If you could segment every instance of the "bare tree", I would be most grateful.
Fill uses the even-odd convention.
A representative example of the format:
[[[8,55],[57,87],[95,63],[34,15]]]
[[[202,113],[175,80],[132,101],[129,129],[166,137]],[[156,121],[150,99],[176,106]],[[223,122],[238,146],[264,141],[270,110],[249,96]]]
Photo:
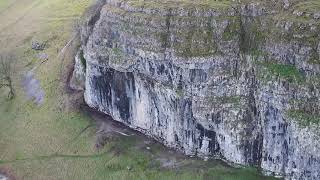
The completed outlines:
[[[11,99],[13,99],[15,95],[14,87],[13,84],[12,80],[13,74],[13,67],[15,59],[13,55],[10,54],[6,55],[1,55],[0,53],[0,89],[5,87],[9,88],[8,98]]]

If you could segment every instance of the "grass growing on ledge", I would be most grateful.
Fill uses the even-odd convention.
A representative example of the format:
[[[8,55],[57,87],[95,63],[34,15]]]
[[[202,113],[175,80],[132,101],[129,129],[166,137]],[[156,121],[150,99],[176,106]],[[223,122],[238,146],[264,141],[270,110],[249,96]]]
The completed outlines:
[[[224,31],[222,35],[223,39],[224,40],[228,40],[226,41],[232,40],[236,37],[238,37],[240,32],[240,24],[239,20],[235,19],[237,20],[231,21],[230,21],[228,25]]]
[[[272,63],[262,63],[263,66],[267,68],[267,70],[275,76],[279,77],[282,79],[288,80],[290,82],[302,82],[304,78],[301,72],[293,65],[288,65]]]
[[[298,3],[293,7],[294,9],[299,11],[311,13],[318,12],[320,8],[320,1],[318,0],[309,0],[307,1],[302,1]]]
[[[320,64],[320,57],[316,49],[312,49],[314,50],[312,51],[310,59],[309,58],[308,63],[313,64]]]
[[[195,58],[208,57],[212,56],[217,53],[217,46],[215,41],[214,40],[213,33],[214,29],[211,27],[206,27],[204,28],[191,28],[185,31],[177,33],[178,35],[179,41],[175,42],[173,46],[175,51],[178,56],[186,58]]]
[[[191,9],[196,7],[209,8],[213,9],[222,8],[227,8],[231,6],[231,0],[221,0],[217,1],[213,0],[200,0],[196,1],[188,0],[175,0],[177,1],[169,0],[160,1],[158,0],[149,1],[139,0],[126,0],[126,2],[130,5],[137,8],[142,7],[147,8],[166,9],[174,8],[183,7]]]
[[[127,56],[126,55],[121,48],[110,48],[108,49],[109,53],[109,57],[110,63],[117,64],[121,64],[128,63],[132,60]]]
[[[289,117],[297,121],[300,126],[306,127],[312,124],[316,124],[319,125],[320,123],[320,114],[313,114],[306,112],[305,112],[301,110],[291,110],[287,113]]]
[[[179,97],[183,97],[184,95],[184,90],[181,88],[176,88],[176,93]]]
[[[241,101],[242,97],[240,96],[222,96],[220,97],[208,97],[207,102],[213,105],[228,104],[239,105]]]

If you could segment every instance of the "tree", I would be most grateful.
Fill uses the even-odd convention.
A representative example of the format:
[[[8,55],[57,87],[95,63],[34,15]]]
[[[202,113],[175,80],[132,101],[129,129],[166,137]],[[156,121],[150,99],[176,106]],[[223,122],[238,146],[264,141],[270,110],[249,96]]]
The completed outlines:
[[[12,80],[13,74],[13,67],[15,59],[13,55],[10,54],[6,55],[1,55],[0,53],[0,89],[3,88],[7,87],[9,90],[8,97],[9,99],[13,99],[15,95],[14,87],[13,84]]]

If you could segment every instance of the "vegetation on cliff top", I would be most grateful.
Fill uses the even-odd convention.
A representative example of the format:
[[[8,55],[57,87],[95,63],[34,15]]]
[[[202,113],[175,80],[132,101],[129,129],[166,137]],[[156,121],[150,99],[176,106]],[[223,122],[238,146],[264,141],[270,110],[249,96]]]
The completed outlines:
[[[232,2],[231,0],[218,0],[220,1],[212,0],[199,0],[195,1],[189,0],[174,0],[176,1],[170,0],[155,0],[151,1],[137,0],[124,0],[126,1],[132,6],[138,8],[140,7],[158,9],[167,9],[180,7],[180,8],[184,7],[190,9],[197,7],[204,8],[214,8],[212,9],[230,7],[230,6]]]

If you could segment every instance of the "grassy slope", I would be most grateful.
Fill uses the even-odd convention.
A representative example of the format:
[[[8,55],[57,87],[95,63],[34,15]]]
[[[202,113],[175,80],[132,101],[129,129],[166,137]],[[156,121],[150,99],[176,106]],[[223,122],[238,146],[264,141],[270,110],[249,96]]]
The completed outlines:
[[[156,167],[150,168],[149,156],[134,150],[130,144],[135,141],[124,138],[117,142],[111,143],[98,152],[94,149],[95,135],[95,128],[90,128],[73,141],[80,131],[91,123],[90,118],[80,112],[70,109],[67,100],[67,96],[62,90],[63,84],[59,82],[61,63],[57,56],[58,51],[66,44],[71,35],[72,28],[72,21],[80,16],[86,7],[90,4],[92,0],[0,0],[0,51],[9,51],[16,54],[18,61],[16,68],[15,85],[17,89],[17,96],[14,100],[9,102],[4,98],[4,93],[0,94],[0,168],[10,168],[18,179],[142,179],[262,179],[254,170],[243,170],[228,168],[216,164],[210,168],[205,170],[183,169],[178,171],[174,170],[160,170]],[[39,107],[26,100],[20,85],[22,74],[37,64],[36,53],[29,48],[32,39],[48,40],[50,47],[44,51],[50,56],[50,60],[37,70],[37,77],[46,93],[46,102]],[[115,144],[129,150],[114,158],[112,153],[105,153]],[[127,166],[134,167],[131,171],[127,171]]]

